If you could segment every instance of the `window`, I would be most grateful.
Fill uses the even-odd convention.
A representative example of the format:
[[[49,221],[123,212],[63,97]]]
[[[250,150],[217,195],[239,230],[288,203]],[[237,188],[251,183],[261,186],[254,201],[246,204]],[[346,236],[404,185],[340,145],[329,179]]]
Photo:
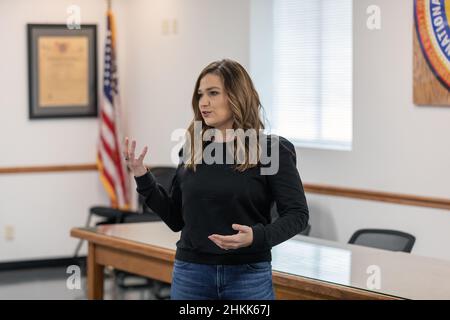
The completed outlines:
[[[251,41],[251,72],[256,85],[261,94],[261,99],[267,115],[270,131],[286,137],[298,146],[350,150],[352,143],[352,0],[261,0],[253,0],[252,4]]]

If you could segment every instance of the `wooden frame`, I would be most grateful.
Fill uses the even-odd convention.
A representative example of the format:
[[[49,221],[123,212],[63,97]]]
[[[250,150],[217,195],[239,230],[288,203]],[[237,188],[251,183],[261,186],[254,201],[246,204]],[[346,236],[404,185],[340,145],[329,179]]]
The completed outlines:
[[[81,29],[70,29],[64,24],[27,24],[28,50],[29,96],[29,119],[80,117],[97,117],[97,104],[98,100],[97,85],[97,25],[81,25]]]

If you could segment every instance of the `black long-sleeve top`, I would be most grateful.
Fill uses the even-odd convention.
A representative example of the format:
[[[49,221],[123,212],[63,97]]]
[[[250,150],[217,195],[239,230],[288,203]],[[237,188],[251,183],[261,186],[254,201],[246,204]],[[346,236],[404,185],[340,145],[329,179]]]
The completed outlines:
[[[272,175],[262,175],[260,168],[271,164],[259,165],[241,172],[237,171],[234,164],[197,164],[196,171],[185,168],[183,162],[179,164],[169,193],[157,183],[150,171],[140,177],[135,177],[138,193],[144,197],[146,205],[158,214],[171,230],[177,232],[181,230],[181,236],[177,244],[176,258],[183,261],[208,264],[239,264],[271,261],[271,248],[301,232],[308,224],[309,212],[301,180],[296,165],[296,154],[294,146],[286,138],[279,137],[279,171]],[[253,242],[250,246],[233,250],[223,250],[207,237],[212,234],[229,235],[238,233],[232,227],[233,223],[249,226],[253,229]],[[279,218],[271,223],[271,206],[276,202]],[[271,144],[269,139],[268,148],[271,155]],[[224,142],[218,147],[225,146]]]

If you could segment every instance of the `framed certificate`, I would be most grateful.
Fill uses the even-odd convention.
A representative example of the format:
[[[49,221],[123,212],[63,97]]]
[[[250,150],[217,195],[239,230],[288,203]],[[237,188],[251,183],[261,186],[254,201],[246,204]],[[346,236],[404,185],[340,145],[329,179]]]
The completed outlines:
[[[69,29],[65,24],[27,24],[28,40],[29,94],[29,119],[73,117],[97,117],[97,34],[97,25],[81,25],[80,29]]]

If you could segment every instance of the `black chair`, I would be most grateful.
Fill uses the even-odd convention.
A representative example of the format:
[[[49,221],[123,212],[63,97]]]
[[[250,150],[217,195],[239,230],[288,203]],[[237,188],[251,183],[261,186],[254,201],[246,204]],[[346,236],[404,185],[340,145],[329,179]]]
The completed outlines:
[[[299,233],[300,235],[309,236],[310,234],[311,229],[311,225],[308,223],[307,227],[302,231]]]
[[[274,203],[271,209],[271,222],[273,222],[277,220],[279,216],[276,205],[276,203]],[[308,236],[310,235],[311,228],[311,225],[308,223],[307,227],[299,233],[297,234],[301,235]]]
[[[151,222],[162,221],[158,215],[145,205],[143,197],[138,194],[138,207],[137,211],[123,210],[102,206],[95,206],[90,208],[86,226],[90,226],[93,216],[102,218],[96,225],[108,224],[129,223]],[[115,285],[122,290],[126,290],[146,288],[150,288],[154,296],[158,299],[164,299],[169,298],[168,293],[170,289],[170,285],[159,281],[134,275],[128,272],[118,270],[114,270]],[[173,167],[153,167],[151,171],[157,182],[168,192],[169,192],[176,169]],[[77,257],[82,243],[80,240],[73,256]]]
[[[399,251],[409,253],[412,251],[413,246],[415,242],[415,238],[413,235],[403,232],[394,230],[374,229],[362,229],[355,232],[350,239],[348,243],[352,244],[370,247],[387,250],[394,251]]]

